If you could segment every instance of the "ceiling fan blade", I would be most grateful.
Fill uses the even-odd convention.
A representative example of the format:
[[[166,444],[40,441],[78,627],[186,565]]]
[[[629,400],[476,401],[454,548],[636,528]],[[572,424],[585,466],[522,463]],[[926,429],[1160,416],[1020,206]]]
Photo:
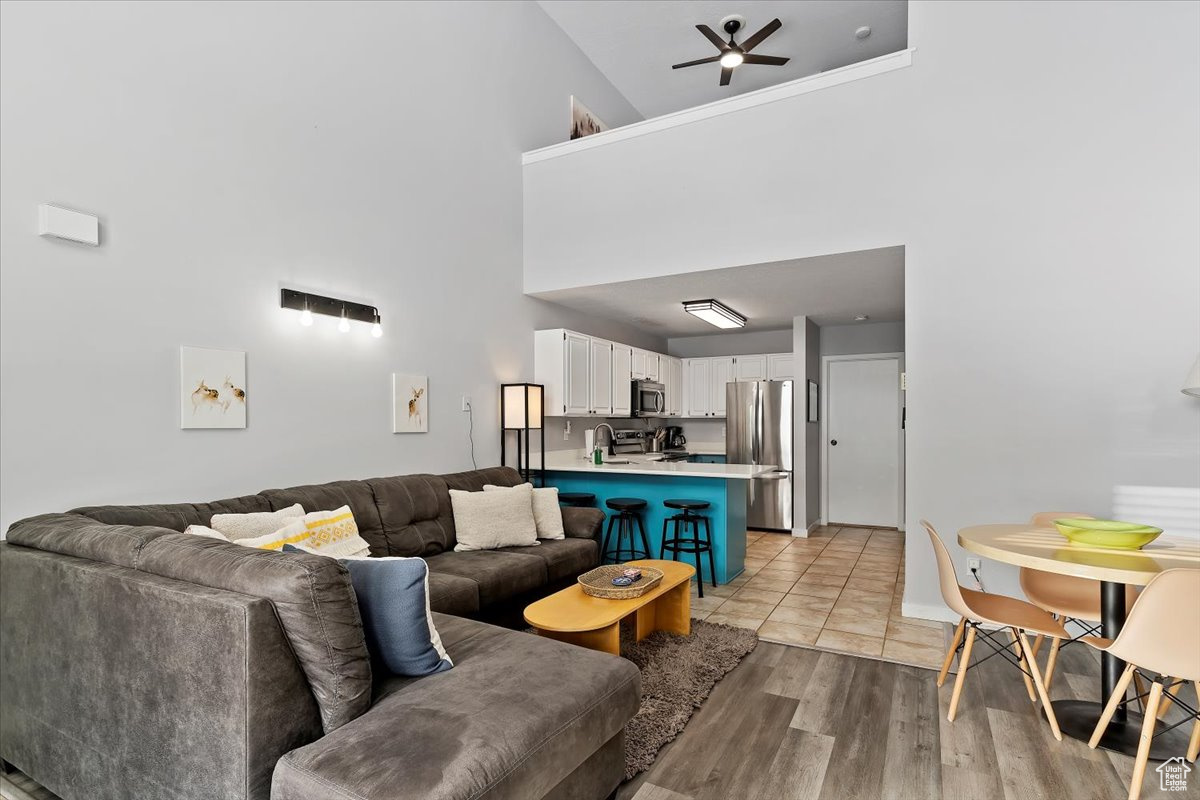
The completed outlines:
[[[790,59],[785,57],[781,57],[751,54],[745,54],[743,63],[748,64],[777,65],[785,65]]]
[[[770,22],[748,39],[741,44],[742,50],[747,53],[760,44],[782,26],[780,19],[776,18]]]
[[[720,84],[718,85],[724,86],[728,85],[734,69],[730,67],[723,67],[720,74]]]
[[[671,69],[678,69],[698,65],[717,62],[723,56],[719,55],[673,65]]]
[[[716,33],[708,26],[703,24],[699,24],[695,26],[703,35],[719,49],[723,51],[727,48],[727,43]]]

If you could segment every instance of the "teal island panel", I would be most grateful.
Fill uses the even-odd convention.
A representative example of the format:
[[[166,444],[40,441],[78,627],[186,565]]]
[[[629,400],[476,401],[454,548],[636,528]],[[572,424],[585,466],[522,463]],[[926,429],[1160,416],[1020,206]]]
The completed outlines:
[[[614,513],[604,505],[608,498],[629,497],[644,499],[649,506],[642,514],[653,557],[658,559],[665,519],[680,512],[664,507],[663,501],[669,499],[705,500],[711,504],[703,513],[708,517],[713,541],[717,584],[725,584],[744,570],[747,537],[746,532],[747,481],[670,475],[564,471],[546,471],[545,485],[557,487],[562,492],[589,492],[596,495],[596,506],[607,514]],[[710,580],[706,553],[702,555],[703,575]],[[694,565],[694,555],[681,553],[677,556]],[[615,541],[609,546],[615,549]]]

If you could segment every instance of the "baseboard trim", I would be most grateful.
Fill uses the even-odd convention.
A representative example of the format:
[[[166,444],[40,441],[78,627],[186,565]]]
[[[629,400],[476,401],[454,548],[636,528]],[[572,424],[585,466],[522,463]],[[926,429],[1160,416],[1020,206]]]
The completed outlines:
[[[960,617],[944,605],[931,605],[902,602],[902,615],[906,617],[957,624]]]

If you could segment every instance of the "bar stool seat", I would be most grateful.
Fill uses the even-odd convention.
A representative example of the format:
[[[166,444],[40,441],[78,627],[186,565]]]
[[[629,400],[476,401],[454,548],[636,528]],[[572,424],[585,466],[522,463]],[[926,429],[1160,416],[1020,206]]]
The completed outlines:
[[[662,540],[659,557],[663,558],[666,551],[671,551],[673,560],[678,560],[678,553],[692,554],[695,556],[699,598],[703,596],[703,576],[701,562],[701,553],[707,553],[713,587],[717,587],[710,522],[708,516],[694,513],[708,508],[712,505],[708,501],[689,499],[667,499],[662,503],[666,508],[683,511],[664,520]],[[669,525],[674,525],[672,534],[668,535]],[[701,521],[705,527],[702,536],[700,525]],[[688,537],[689,528],[691,533]]]
[[[602,548],[602,561],[608,560],[620,563],[634,560],[651,558],[649,545],[641,513],[648,505],[647,501],[640,498],[617,497],[606,499],[606,506],[617,513],[610,514]],[[617,526],[615,550],[610,551],[609,546],[614,526]],[[634,528],[635,522],[640,534],[641,548],[637,547],[634,538]],[[628,557],[623,557],[626,552]]]
[[[647,508],[647,501],[637,498],[617,497],[615,498],[609,498],[606,502],[607,507],[614,510],[623,511],[635,511]]]
[[[682,499],[668,499],[664,501],[664,506],[668,508],[683,510],[700,510],[709,508],[711,504],[707,501]]]
[[[590,506],[594,504],[595,500],[595,494],[584,492],[558,492],[558,498],[560,503],[564,503],[570,506],[581,507]]]

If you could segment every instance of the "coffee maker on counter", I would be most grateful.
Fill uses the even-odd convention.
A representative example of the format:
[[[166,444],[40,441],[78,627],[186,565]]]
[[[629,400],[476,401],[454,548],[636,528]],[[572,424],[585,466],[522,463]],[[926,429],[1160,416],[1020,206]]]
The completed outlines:
[[[665,438],[665,447],[667,451],[685,449],[686,441],[682,427],[678,426],[665,426],[666,435]]]

